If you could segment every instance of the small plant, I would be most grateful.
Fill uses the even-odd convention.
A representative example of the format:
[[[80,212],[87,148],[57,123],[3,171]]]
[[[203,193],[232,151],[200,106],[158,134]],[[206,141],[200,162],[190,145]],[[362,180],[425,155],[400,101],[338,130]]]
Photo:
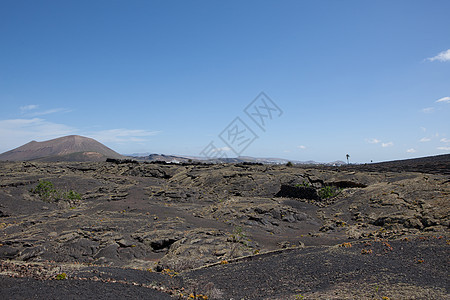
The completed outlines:
[[[344,242],[344,243],[339,245],[339,247],[350,248],[352,247],[352,244],[349,242]]]
[[[58,194],[58,193],[51,182],[47,181],[40,181],[38,185],[33,189],[32,188],[31,192],[40,196],[42,200],[46,201],[48,202],[57,198]]]
[[[55,279],[58,280],[63,280],[67,279],[67,274],[65,273],[61,273],[57,275],[56,275]]]
[[[236,226],[233,232],[230,237],[232,242],[233,242],[233,245],[231,249],[230,256],[233,257],[238,249],[238,248],[247,249],[249,248],[248,240],[249,241],[241,226]]]
[[[373,250],[371,249],[362,249],[361,252],[361,254],[365,255],[368,254],[366,255],[371,254],[373,253]]]
[[[393,251],[393,247],[388,243],[387,242],[383,242],[383,244],[387,249],[384,250],[386,251],[388,250]]]
[[[164,270],[163,268],[162,273],[167,275],[171,277],[176,277],[174,276],[178,275],[178,272],[175,271],[168,268],[165,269]]]
[[[303,180],[302,184],[296,184],[295,187],[299,188],[303,188],[301,187],[307,188],[311,187],[309,182],[305,180]]]
[[[245,244],[246,245],[247,243],[246,238],[247,238],[244,232],[243,231],[242,227],[238,226],[237,225],[234,229],[232,236],[233,241]]]
[[[293,163],[289,161],[289,162],[286,163],[287,168],[288,167],[292,167],[293,165]]]
[[[333,186],[326,186],[321,189],[320,189],[318,193],[320,198],[323,199],[327,199],[332,198],[338,195],[341,191],[341,189]]]
[[[58,190],[54,187],[53,183],[49,181],[41,180],[35,188],[30,190],[31,193],[36,194],[44,201],[49,202],[56,202],[60,200],[64,200],[68,201],[72,203],[76,201],[81,200],[81,194],[75,191],[71,190],[66,192]]]
[[[81,194],[78,193],[72,190],[67,191],[69,192],[64,193],[64,197],[62,198],[65,198],[69,200],[81,200]]]
[[[206,300],[209,298],[206,295],[198,294],[191,293],[189,296],[189,299],[197,299]]]

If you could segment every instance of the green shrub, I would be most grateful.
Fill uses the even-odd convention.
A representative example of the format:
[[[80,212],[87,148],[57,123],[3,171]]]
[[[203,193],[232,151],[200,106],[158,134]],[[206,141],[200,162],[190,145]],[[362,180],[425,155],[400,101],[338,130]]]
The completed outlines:
[[[40,181],[38,185],[33,189],[32,188],[31,192],[40,196],[42,200],[47,201],[51,201],[58,197],[57,196],[58,193],[51,182],[47,181]]]
[[[55,279],[58,280],[63,280],[67,279],[67,274],[65,273],[61,273],[57,275],[56,275]]]
[[[341,189],[334,186],[326,186],[321,189],[320,189],[318,193],[320,198],[322,199],[326,199],[335,197],[336,196],[342,191]]]
[[[73,202],[77,200],[81,200],[81,194],[75,191],[71,190],[66,192],[55,189],[53,183],[49,181],[41,180],[35,188],[30,190],[31,193],[36,194],[44,201],[49,202],[56,202],[60,200],[65,200],[71,202]]]
[[[64,197],[62,198],[65,198],[69,200],[81,200],[81,194],[78,193],[72,190],[67,191],[69,192],[64,193]]]

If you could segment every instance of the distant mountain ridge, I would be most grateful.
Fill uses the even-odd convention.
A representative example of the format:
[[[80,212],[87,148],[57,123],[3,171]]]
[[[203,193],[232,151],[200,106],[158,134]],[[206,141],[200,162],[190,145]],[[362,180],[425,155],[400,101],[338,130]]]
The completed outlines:
[[[114,158],[118,159],[123,158],[123,156],[97,141],[91,138],[75,135],[70,135],[42,142],[32,141],[24,145],[4,153],[0,154],[0,160],[19,161],[29,161],[33,160],[42,161],[104,161],[108,158]]]

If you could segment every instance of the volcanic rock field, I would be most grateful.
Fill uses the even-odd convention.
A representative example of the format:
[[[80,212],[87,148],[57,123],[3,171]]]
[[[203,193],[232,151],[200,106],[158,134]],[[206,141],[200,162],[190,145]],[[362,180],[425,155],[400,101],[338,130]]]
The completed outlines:
[[[187,164],[139,163],[131,161],[113,160],[109,162],[0,162],[0,298],[27,299],[75,297],[105,299],[130,297],[156,299],[449,299],[449,263],[450,189],[449,162],[430,162],[424,170],[423,165],[393,166],[348,166],[338,167],[267,165],[245,163],[237,164]]]

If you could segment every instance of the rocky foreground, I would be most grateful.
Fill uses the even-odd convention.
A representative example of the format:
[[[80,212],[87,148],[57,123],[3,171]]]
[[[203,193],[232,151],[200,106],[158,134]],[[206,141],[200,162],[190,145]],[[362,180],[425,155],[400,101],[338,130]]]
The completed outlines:
[[[326,167],[274,166],[250,164],[229,164],[215,165],[185,164],[181,165],[125,162],[77,163],[0,162],[0,297],[17,299],[78,297],[82,298],[217,299],[450,299],[448,274],[449,260],[450,163],[442,160],[421,165],[395,165],[395,172],[389,170],[389,165]]]

